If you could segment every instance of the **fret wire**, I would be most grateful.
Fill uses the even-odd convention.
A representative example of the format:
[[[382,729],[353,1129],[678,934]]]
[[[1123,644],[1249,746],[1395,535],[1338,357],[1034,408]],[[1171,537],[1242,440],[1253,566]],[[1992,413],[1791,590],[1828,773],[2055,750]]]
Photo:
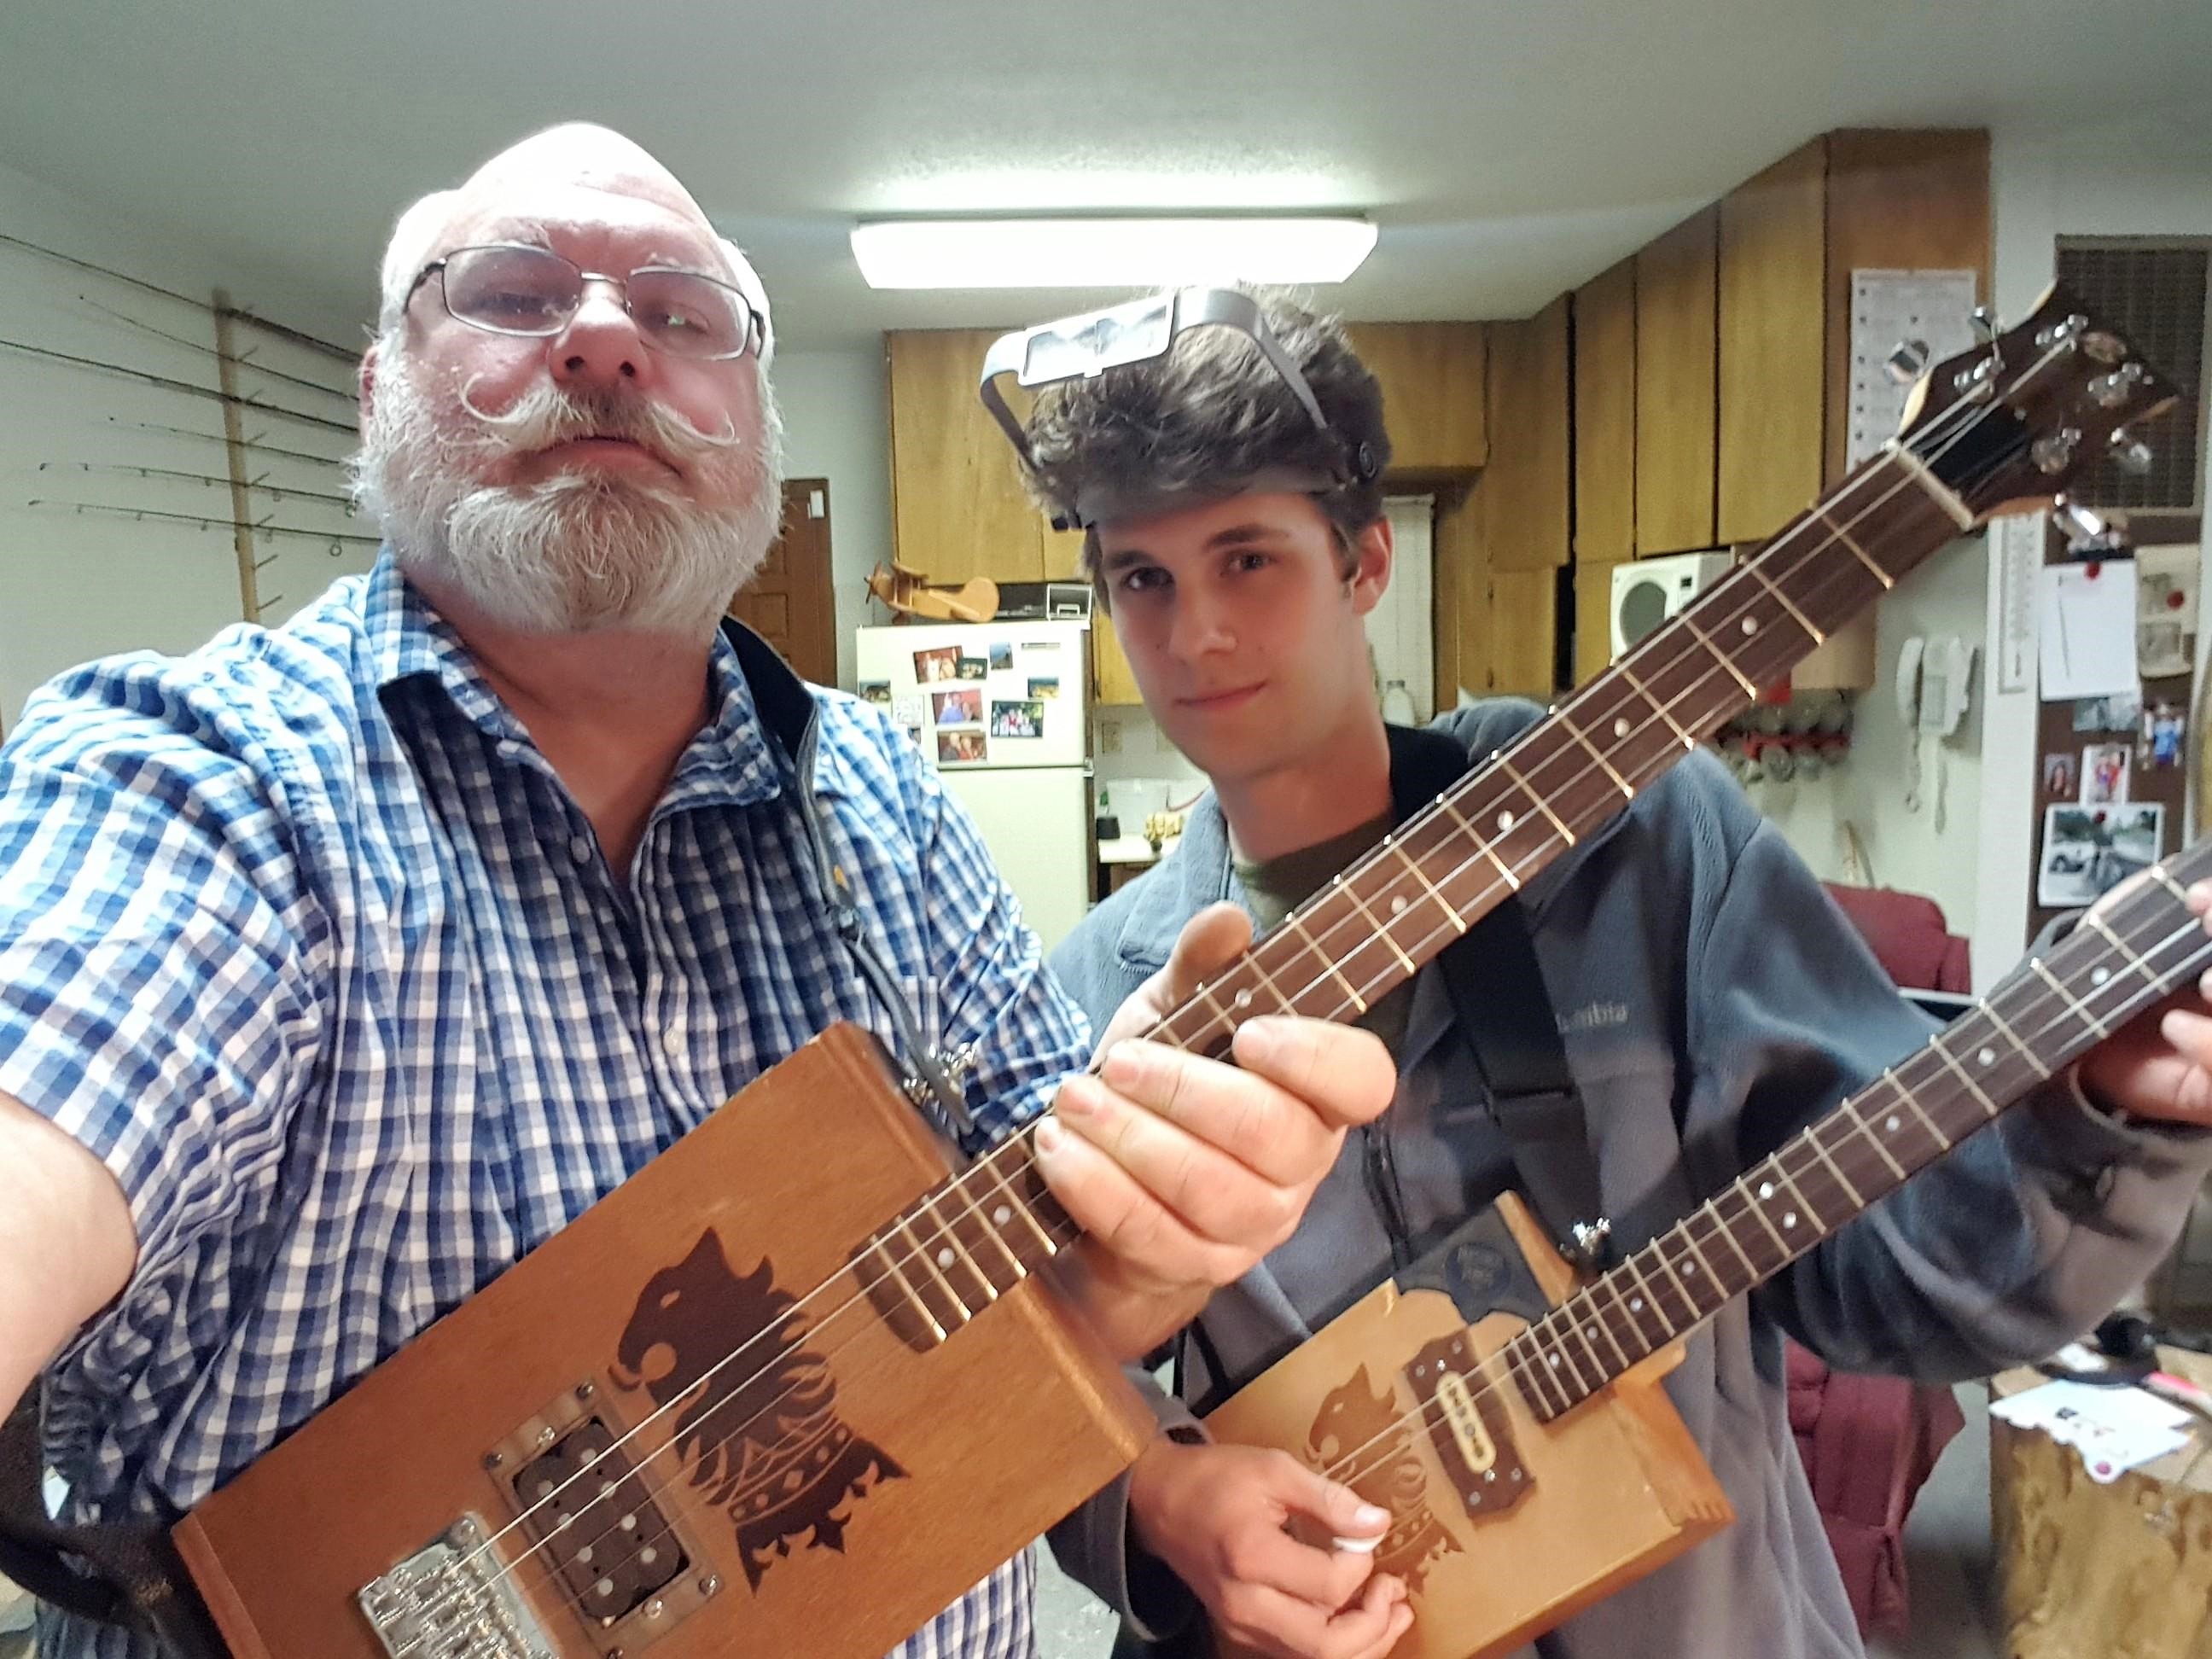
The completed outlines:
[[[1399,945],[1389,926],[1379,920],[1355,890],[1354,885],[1345,882],[1340,875],[1335,878],[1334,890],[1344,894],[1396,957],[1408,977],[1418,972],[1418,966]]]
[[[1691,1221],[1703,1215],[1714,1222],[1714,1236],[1727,1243],[1750,1275],[1745,1285],[1726,1291],[1731,1297],[1759,1282],[1762,1275],[1736,1238],[1733,1226],[1720,1212],[1718,1197],[1692,1214]],[[1699,1260],[1709,1273],[1713,1272],[1711,1260],[1700,1252]],[[1724,1282],[1716,1276],[1714,1282],[1725,1289]]]
[[[1688,1229],[1688,1217],[1674,1229],[1681,1233],[1683,1243],[1691,1256],[1691,1271],[1703,1273],[1705,1281],[1714,1285],[1717,1294],[1725,1294],[1725,1283],[1715,1272],[1711,1262]],[[1706,1310],[1695,1297],[1690,1297],[1692,1306],[1698,1310],[1698,1316],[1703,1317]],[[1692,1212],[1692,1217],[1702,1212]]]
[[[1632,1363],[1612,1331],[1609,1321],[1597,1304],[1597,1293],[1606,1282],[1601,1279],[1572,1300],[1585,1304],[1588,1317],[1583,1331],[1586,1341],[1592,1330],[1602,1334],[1613,1349],[1623,1370]],[[1595,1352],[1595,1345],[1591,1343],[1592,1352]]]
[[[1009,1207],[1022,1218],[1043,1248],[1048,1257],[1056,1257],[1060,1247],[1042,1226],[1025,1198],[1014,1188],[997,1163],[995,1154],[991,1154],[982,1160],[1004,1196]]]
[[[1747,1205],[1760,1221],[1786,1261],[1791,1254],[1790,1248],[1764,1209],[1764,1200],[1756,1196],[1749,1188],[1747,1173],[1739,1176],[1727,1190],[1741,1193]]]
[[[1847,530],[1837,524],[1826,510],[1825,501],[1814,503],[1808,515],[1823,524],[1837,540],[1860,560],[1886,590],[1893,589],[1896,579],[1880,565]]]
[[[1798,1175],[1809,1174],[1813,1166],[1793,1175],[1787,1166],[1786,1157],[1791,1147],[1787,1142],[1769,1161],[1780,1184],[1796,1201],[1797,1213],[1808,1223],[1816,1236],[1825,1236],[1829,1230],[1826,1221],[1799,1182]],[[1794,1243],[1789,1247],[1793,1255],[1802,1253],[1807,1246]],[[1785,1224],[1784,1231],[1793,1231]]]
[[[1521,883],[1511,869],[1498,857],[1495,850],[1459,810],[1447,793],[1437,798],[1437,804],[1458,823],[1480,850],[1497,868],[1511,890],[1516,893],[1520,889]]]
[[[1510,1348],[1527,1343],[1528,1351],[1517,1367],[1524,1378],[1523,1393],[1528,1392],[1525,1379],[1532,1376],[1537,1383],[1534,1392],[1538,1407],[1544,1412],[1563,1411],[1572,1403],[1562,1382],[1553,1370],[1539,1362],[1538,1345],[1531,1340],[1540,1328],[1540,1322],[1529,1327],[1506,1346]],[[1556,1409],[1546,1395],[1547,1387],[1559,1396]]]
[[[1984,1003],[1980,1014],[1995,1026],[2041,1079],[2050,1076],[2049,1068],[2036,1052],[2020,1037],[1993,1003]]]
[[[1574,1373],[1573,1382],[1586,1391],[1589,1385],[1575,1358],[1570,1343],[1563,1339],[1576,1335],[1570,1326],[1564,1330],[1555,1332],[1546,1346],[1552,1351],[1546,1355],[1547,1364],[1557,1369],[1557,1356],[1564,1354],[1567,1368]],[[1545,1324],[1551,1324],[1558,1310],[1554,1310],[1546,1316]],[[1563,1376],[1560,1381],[1564,1383],[1568,1380]]]
[[[1693,751],[1699,746],[1698,739],[1676,721],[1668,706],[1659,700],[1632,672],[1625,661],[1615,665],[1613,670],[1650,704],[1665,723],[1674,730],[1686,751]]]
[[[1783,590],[1766,576],[1761,567],[1762,561],[1753,558],[1742,567],[1765,587],[1813,640],[1816,647],[1826,642],[1827,635],[1810,621]]]
[[[2107,925],[2102,916],[2093,913],[2084,917],[2084,925],[2094,928],[2104,935],[2136,971],[2154,988],[2160,988],[2162,983],[2143,958],[2139,955]]]
[[[1987,1116],[1993,1120],[2002,1109],[2002,1104],[1990,1097],[1950,1051],[1939,1035],[1929,1041],[1927,1048],[1936,1054],[1965,1086],[1980,1103]]]
[[[1686,611],[1675,617],[1674,621],[1704,646],[1725,671],[1739,683],[1748,698],[1755,702],[1759,695],[1759,689],[1740,672],[1733,659],[1720,649],[1696,623],[1691,612]]]
[[[2100,1038],[2110,1034],[2106,1024],[2088,1011],[2045,966],[2040,958],[2031,957],[2029,964],[2030,969],[2048,984]]]
[[[1671,1338],[1671,1327],[1638,1263],[1638,1257],[1644,1253],[1640,1251],[1629,1255],[1621,1264],[1634,1281],[1638,1291],[1637,1297],[1632,1300],[1629,1310],[1632,1317],[1638,1312],[1634,1304],[1638,1300],[1656,1317],[1662,1330]],[[1639,1334],[1645,1343],[1647,1353],[1656,1351],[1664,1342],[1653,1340],[1648,1333],[1643,1331],[1639,1319]]]
[[[1943,1151],[1948,1151],[1954,1143],[1953,1139],[1946,1137],[1940,1127],[1920,1103],[1911,1089],[1905,1085],[1893,1070],[1885,1070],[1877,1082],[1887,1082],[1896,1092],[1899,1101],[1911,1109]],[[1896,1115],[1893,1109],[1890,1116]]]
[[[1857,1118],[1857,1127],[1861,1134],[1875,1149],[1899,1182],[1907,1178],[1909,1171],[1889,1151],[1880,1134],[1876,1133],[1872,1119],[1865,1115],[1864,1107],[1854,1109],[1853,1115]],[[1865,1103],[1869,1106],[1874,1103],[1869,1099]]]
[[[998,1254],[1005,1256],[1017,1284],[1028,1276],[1018,1256],[1015,1256],[993,1225],[984,1219],[984,1215],[967,1182],[967,1171],[955,1176],[943,1188],[938,1188],[938,1196],[931,1200],[931,1203],[937,1203],[943,1192],[957,1192],[976,1228],[998,1246]],[[1000,1299],[1000,1286],[994,1278],[982,1270],[982,1265],[963,1239],[960,1239],[960,1225],[953,1223],[953,1243],[960,1246],[960,1255],[967,1257],[967,1262],[991,1293],[991,1302]]]
[[[984,1212],[978,1194],[969,1188],[969,1176],[974,1172],[972,1169],[956,1176],[950,1184],[959,1191],[968,1209],[984,1234],[991,1239],[1012,1270],[1017,1281],[1025,1279],[1030,1271],[995,1224]],[[978,1164],[987,1165],[991,1162],[988,1156]]]
[[[1570,847],[1577,845],[1577,837],[1571,830],[1558,815],[1545,799],[1522,775],[1502,753],[1492,756],[1493,763],[1520,787],[1522,793],[1553,824],[1555,829]]]
[[[1683,1318],[1678,1321],[1670,1316],[1668,1321],[1671,1331],[1676,1334],[1693,1324],[1700,1316],[1699,1304],[1685,1283],[1666,1246],[1666,1236],[1662,1235],[1648,1247],[1659,1267],[1663,1270],[1685,1311]],[[1680,1224],[1669,1232],[1681,1231]]]
[[[1857,1210],[1863,1210],[1868,1206],[1868,1201],[1844,1174],[1841,1167],[1823,1142],[1820,1133],[1829,1120],[1824,1119],[1814,1126],[1807,1137],[1814,1152],[1826,1164],[1844,1193]]]
[[[898,1225],[914,1248],[927,1274],[937,1281],[957,1313],[960,1323],[964,1324],[973,1321],[975,1312],[968,1307],[938,1261],[934,1254],[915,1231],[912,1224],[914,1212],[910,1211],[901,1218]]]
[[[884,1245],[879,1234],[872,1246],[905,1295],[907,1301],[918,1310],[939,1343],[946,1341],[948,1334],[925,1299],[916,1292],[902,1270]]]
[[[2178,902],[2186,907],[2186,890],[2175,882],[2164,866],[2163,861],[2149,866],[2149,872],[2153,878],[2166,888]]]
[[[941,1188],[924,1200],[924,1203],[930,1208],[950,1242],[951,1249],[966,1267],[969,1276],[982,1285],[986,1306],[999,1300],[1000,1291],[993,1279],[983,1272],[966,1242],[960,1235],[957,1221],[946,1222],[940,1206],[947,1189]]]
[[[1334,977],[1349,995],[1353,1006],[1363,1015],[1368,1011],[1368,1004],[1326,952],[1321,950],[1306,928],[1304,918],[1295,912],[1284,921],[1276,936],[1285,928],[1296,931],[1304,943],[1305,950],[1316,957],[1323,963],[1326,977]]]
[[[1390,845],[1407,871],[1413,874],[1459,934],[1463,935],[1468,931],[1468,926],[1457,908],[1450,904],[1429,878],[1419,860],[1408,854],[1402,847],[1386,841],[1386,845]]]

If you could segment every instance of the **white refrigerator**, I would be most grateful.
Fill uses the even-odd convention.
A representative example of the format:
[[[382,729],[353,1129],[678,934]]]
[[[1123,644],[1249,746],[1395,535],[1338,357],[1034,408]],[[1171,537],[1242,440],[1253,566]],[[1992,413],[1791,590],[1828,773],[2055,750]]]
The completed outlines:
[[[1048,951],[1073,929],[1091,904],[1096,861],[1088,705],[1088,624],[1067,621],[1025,621],[996,623],[871,627],[856,630],[856,669],[860,695],[884,705],[976,822],[997,867],[1020,902],[1025,919]]]

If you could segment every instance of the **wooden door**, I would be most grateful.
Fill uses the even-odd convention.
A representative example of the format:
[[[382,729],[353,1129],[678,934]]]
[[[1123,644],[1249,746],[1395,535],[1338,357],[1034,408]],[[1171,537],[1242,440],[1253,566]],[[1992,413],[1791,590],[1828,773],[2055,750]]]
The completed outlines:
[[[1485,465],[1489,451],[1485,392],[1486,325],[1477,322],[1417,322],[1346,325],[1346,333],[1358,356],[1376,376],[1382,391],[1385,423],[1393,444],[1393,471],[1462,471]]]
[[[784,485],[782,530],[756,575],[731,601],[728,611],[766,639],[804,680],[827,686],[836,684],[836,625],[831,574],[829,489],[826,478],[789,479]]]

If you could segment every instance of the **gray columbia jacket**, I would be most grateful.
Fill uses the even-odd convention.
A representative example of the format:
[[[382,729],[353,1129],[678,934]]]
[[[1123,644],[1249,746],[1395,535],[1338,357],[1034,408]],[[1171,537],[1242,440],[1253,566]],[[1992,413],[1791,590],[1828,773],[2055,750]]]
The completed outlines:
[[[1534,1644],[1548,1659],[1856,1659],[1863,1650],[1788,1426],[1781,1338],[1786,1331],[1837,1368],[1960,1381],[2045,1354],[2109,1312],[2162,1258],[2212,1160],[2212,1134],[2122,1125],[2055,1081],[1698,1331],[1665,1387],[1736,1511],[1735,1526]],[[1616,1245],[1639,1247],[1928,1036],[1929,1024],[1904,1001],[1806,868],[1716,761],[1694,754],[1525,888],[1520,899],[1578,1087]],[[1184,1392],[1194,1401],[1232,1393],[1391,1273],[1391,1242],[1367,1179],[1371,1137],[1384,1137],[1415,1250],[1432,1246],[1512,1181],[1438,968],[1417,976],[1395,1103],[1382,1121],[1348,1139],[1292,1239],[1209,1304],[1198,1323],[1224,1378],[1194,1364]],[[1176,851],[1096,910],[1053,954],[1050,963],[1097,1028],[1165,959],[1182,921],[1210,902],[1241,897],[1218,807],[1209,793],[1192,811]],[[1063,1566],[1141,1629],[1185,1620],[1191,1598],[1126,1539],[1126,1480],[1080,1510],[1052,1536]],[[1538,715],[1533,705],[1499,699],[1438,720],[1474,757],[1504,744]],[[1164,1424],[1193,1420],[1178,1401],[1159,1401]]]

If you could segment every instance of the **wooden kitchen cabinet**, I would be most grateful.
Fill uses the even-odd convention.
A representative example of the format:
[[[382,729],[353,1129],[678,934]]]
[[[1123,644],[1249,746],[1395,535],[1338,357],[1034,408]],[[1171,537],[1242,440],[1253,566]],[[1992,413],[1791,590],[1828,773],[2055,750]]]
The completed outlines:
[[[1483,520],[1492,569],[1518,572],[1557,569],[1571,562],[1569,297],[1563,295],[1528,319],[1491,325],[1490,399],[1493,426],[1489,463],[1474,488],[1485,500]]]
[[[1720,206],[1718,372],[1717,543],[1759,543],[1771,536],[1821,494],[1825,419],[1826,139],[1802,147],[1728,196]]]
[[[1717,348],[1718,212],[1710,208],[1648,245],[1635,257],[1635,544],[1639,556],[1708,548],[1715,544],[1716,383]]]
[[[1455,472],[1483,466],[1490,458],[1490,413],[1486,402],[1486,326],[1482,323],[1443,321],[1346,325],[1352,346],[1382,385],[1386,424],[1394,445],[1391,472]]]
[[[1610,565],[1635,556],[1636,366],[1635,261],[1623,261],[1575,292],[1572,310],[1574,330],[1572,461],[1575,509],[1573,540],[1575,562]]]
[[[1091,627],[1094,702],[1100,705],[1131,706],[1142,704],[1142,696],[1127,659],[1121,646],[1111,619],[1103,609],[1094,608]]]
[[[1073,573],[1073,557],[1044,519],[1022,487],[1015,453],[976,395],[984,353],[1003,330],[956,331],[895,331],[885,334],[889,386],[895,549],[900,562],[924,571],[933,582],[957,583],[979,575],[1001,582],[1033,582]]]

